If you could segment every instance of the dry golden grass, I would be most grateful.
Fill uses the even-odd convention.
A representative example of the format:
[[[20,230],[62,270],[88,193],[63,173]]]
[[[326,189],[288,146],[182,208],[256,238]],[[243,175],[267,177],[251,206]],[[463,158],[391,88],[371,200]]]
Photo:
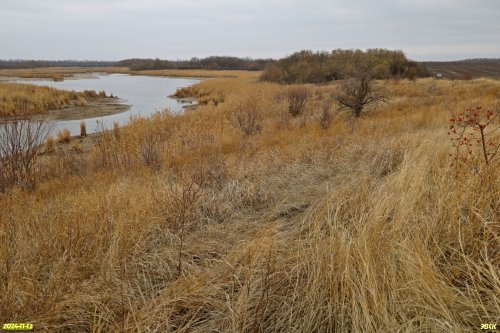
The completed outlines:
[[[69,130],[65,128],[65,129],[58,131],[57,138],[58,143],[69,143],[71,140],[71,135]]]
[[[0,69],[0,77],[8,77],[31,78],[49,78],[47,79],[71,77],[76,74],[89,73],[103,72],[108,73],[123,73],[128,71],[128,68],[124,67],[56,67],[42,67],[44,68],[22,69]]]
[[[180,77],[186,77],[209,78],[232,78],[247,77],[258,78],[262,73],[258,71],[252,72],[240,70],[226,70],[222,71],[214,70],[190,69],[184,69],[180,70],[153,70],[133,71],[129,71],[125,72],[134,75],[146,75],[157,76]]]
[[[249,77],[259,77],[261,72],[253,72],[238,70],[227,70],[223,71],[195,69],[171,70],[152,70],[132,71],[126,67],[66,67],[44,67],[46,68],[22,69],[0,69],[0,77],[38,78],[46,78],[50,79],[59,78],[70,78],[78,74],[107,73],[118,73],[136,75],[165,76],[174,77],[187,77],[210,78],[224,78]]]
[[[252,75],[203,81],[189,91],[199,97],[208,96],[208,103],[178,116],[160,112],[150,119],[134,119],[130,125],[102,135],[91,151],[52,155],[41,161],[38,188],[31,193],[14,188],[0,196],[0,322],[33,322],[39,331],[70,332],[477,332],[481,324],[500,321],[500,256],[498,202],[500,183],[498,173],[492,172],[486,187],[471,169],[464,168],[457,176],[449,166],[451,145],[447,137],[450,116],[476,104],[495,109],[500,97],[500,81],[476,80],[457,83],[429,80],[387,82],[391,102],[352,124],[345,113],[333,117],[330,126],[321,126],[322,106],[336,86],[305,86],[309,97],[302,115],[293,118],[288,112],[287,87],[259,82]],[[241,130],[238,115],[250,102],[262,129],[251,137]],[[483,170],[498,171],[498,158]]]
[[[48,135],[47,138],[45,145],[45,150],[43,151],[47,154],[51,154],[55,152],[56,147],[54,139],[51,135]]]
[[[84,138],[85,137],[87,136],[86,124],[84,120],[81,120],[80,123],[80,137]]]
[[[20,113],[27,114],[37,114],[44,113],[50,110],[63,109],[75,105],[83,105],[87,104],[87,99],[97,97],[97,93],[88,91],[84,93],[65,91],[47,87],[41,87],[27,84],[7,83],[0,83],[0,116],[12,116]]]

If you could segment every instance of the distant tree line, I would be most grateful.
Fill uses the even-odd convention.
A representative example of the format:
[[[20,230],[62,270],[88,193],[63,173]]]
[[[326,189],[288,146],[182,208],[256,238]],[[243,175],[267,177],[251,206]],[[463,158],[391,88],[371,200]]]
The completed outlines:
[[[352,77],[357,73],[359,67],[376,68],[376,79],[382,79],[391,77],[398,78],[407,78],[412,79],[429,76],[427,69],[423,65],[408,59],[402,51],[397,51],[382,49],[368,49],[367,51],[357,50],[344,50],[339,49],[329,52],[315,52],[308,50],[301,51],[266,65],[261,79],[265,81],[284,83],[318,83],[325,82]]]
[[[195,69],[218,70],[243,70],[256,71],[263,70],[266,64],[273,62],[273,59],[259,59],[243,58],[224,56],[212,56],[204,58],[198,58],[194,57],[189,60],[160,60],[159,58],[153,59],[140,59],[136,58],[123,60],[116,63],[116,66],[123,67],[127,67],[131,70],[150,70],[173,69]]]
[[[33,60],[0,60],[0,69],[11,69],[18,68],[22,69],[42,67],[127,67],[131,70],[194,69],[219,70],[238,70],[263,71],[262,80],[283,83],[318,83],[351,77],[360,66],[377,67],[377,78],[395,77],[413,79],[417,77],[430,76],[425,65],[408,59],[403,52],[383,49],[369,49],[365,51],[357,50],[344,50],[338,49],[330,52],[323,51],[315,52],[308,50],[299,51],[279,60],[243,58],[224,56],[212,56],[204,58],[198,58],[194,57],[188,60],[176,60],[146,59],[135,58],[118,61],[85,61],[67,60],[55,61]],[[378,70],[382,68],[387,70]]]
[[[26,69],[48,67],[109,67],[113,66],[117,63],[113,61],[89,61],[67,60],[59,60],[55,61],[51,60],[28,60],[12,59],[10,60],[0,60],[0,69]]]

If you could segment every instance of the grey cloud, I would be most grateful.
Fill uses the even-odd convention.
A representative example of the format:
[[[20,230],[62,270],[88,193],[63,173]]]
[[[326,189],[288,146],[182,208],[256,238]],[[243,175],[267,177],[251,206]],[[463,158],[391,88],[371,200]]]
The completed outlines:
[[[500,2],[496,0],[371,0],[353,0],[349,1],[331,0],[255,0],[251,1],[209,0],[162,1],[156,0],[131,1],[127,0],[2,0],[0,7],[0,58],[75,59],[120,59],[130,57],[184,58],[217,54],[259,57],[279,57],[300,49],[327,50],[338,48],[357,48],[384,47],[402,49],[411,57],[418,59],[455,59],[467,57],[500,57]]]

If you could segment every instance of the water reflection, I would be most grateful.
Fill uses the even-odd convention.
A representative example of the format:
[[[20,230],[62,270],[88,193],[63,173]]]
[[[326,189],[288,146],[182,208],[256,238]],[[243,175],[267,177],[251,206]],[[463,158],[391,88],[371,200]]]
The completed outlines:
[[[96,74],[91,78],[85,78],[74,80],[71,79],[58,82],[48,81],[16,81],[22,83],[26,83],[57,88],[59,89],[81,91],[88,90],[105,91],[107,95],[111,95],[121,98],[123,103],[130,105],[130,110],[119,114],[101,117],[86,119],[87,133],[92,133],[100,130],[103,126],[106,128],[112,128],[113,122],[117,122],[123,125],[127,123],[132,115],[148,116],[158,111],[169,109],[173,112],[181,112],[183,105],[180,101],[167,97],[175,93],[177,88],[189,86],[200,81],[197,79],[142,76],[135,76],[124,74]],[[80,120],[70,120],[68,121],[57,121],[51,126],[54,133],[64,128],[69,129],[72,135],[79,135]]]

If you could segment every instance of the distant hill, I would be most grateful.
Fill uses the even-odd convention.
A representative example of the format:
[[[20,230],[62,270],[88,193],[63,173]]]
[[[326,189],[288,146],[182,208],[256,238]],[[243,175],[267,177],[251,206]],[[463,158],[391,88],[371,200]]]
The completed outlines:
[[[467,60],[443,62],[421,62],[433,76],[440,72],[444,78],[457,79],[466,79],[482,77],[496,78],[500,78],[500,59],[467,59]]]

